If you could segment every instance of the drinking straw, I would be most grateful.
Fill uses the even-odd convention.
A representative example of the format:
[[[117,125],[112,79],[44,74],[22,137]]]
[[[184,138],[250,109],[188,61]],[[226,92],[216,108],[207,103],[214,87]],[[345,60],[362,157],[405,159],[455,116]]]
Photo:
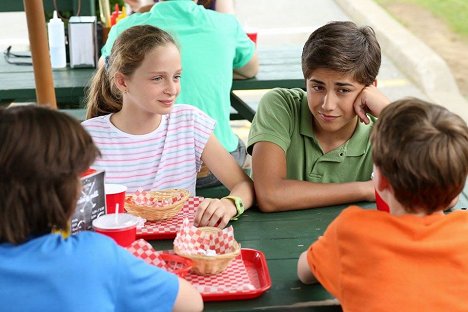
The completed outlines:
[[[119,214],[119,203],[116,203],[115,208],[115,224],[118,224]]]

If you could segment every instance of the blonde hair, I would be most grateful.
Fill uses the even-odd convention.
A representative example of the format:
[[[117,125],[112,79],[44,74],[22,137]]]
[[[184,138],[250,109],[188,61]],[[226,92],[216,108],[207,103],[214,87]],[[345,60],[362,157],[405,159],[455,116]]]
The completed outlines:
[[[119,72],[127,76],[131,76],[144,60],[145,56],[152,50],[157,47],[169,44],[177,45],[172,36],[166,32],[156,27],[149,25],[138,25],[130,28],[122,32],[116,40],[112,48],[110,56],[106,58],[105,65],[98,69],[93,77],[86,97],[87,115],[87,119],[120,111],[122,107],[122,96],[120,90],[114,85],[114,76]]]
[[[409,212],[417,212],[414,207],[420,207],[428,214],[447,207],[452,200],[462,192],[468,173],[468,128],[465,122],[460,117],[441,106],[433,104],[414,98],[408,98],[390,104],[382,111],[371,135],[373,161],[380,170],[383,176],[387,178],[394,191],[395,197],[405,208]]]

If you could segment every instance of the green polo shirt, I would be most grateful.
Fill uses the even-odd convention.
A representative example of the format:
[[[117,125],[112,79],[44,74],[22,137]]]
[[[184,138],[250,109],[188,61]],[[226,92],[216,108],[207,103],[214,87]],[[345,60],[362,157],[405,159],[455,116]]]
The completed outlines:
[[[352,137],[341,146],[324,154],[315,136],[313,125],[313,117],[308,106],[306,92],[300,89],[281,89],[277,88],[268,92],[261,100],[250,130],[248,144],[248,153],[252,154],[253,145],[258,142],[265,141],[274,143],[283,149],[286,155],[287,169],[287,179],[326,183],[341,183],[355,181],[366,181],[370,179],[372,168],[372,164],[370,140],[370,132],[376,119],[370,115],[371,123],[367,125],[358,122]]]
[[[119,34],[132,26],[147,24],[158,27],[170,33],[176,40],[180,47],[182,64],[181,91],[176,101],[179,104],[189,104],[197,107],[216,120],[215,135],[228,152],[234,151],[238,145],[238,138],[234,133],[230,125],[230,113],[231,109],[230,94],[233,77],[233,69],[242,67],[248,63],[255,53],[255,44],[249,39],[234,15],[221,13],[205,9],[201,5],[197,5],[191,0],[167,0],[155,4],[149,12],[132,14],[112,27],[105,45],[102,49],[102,56],[108,56],[115,41]]]

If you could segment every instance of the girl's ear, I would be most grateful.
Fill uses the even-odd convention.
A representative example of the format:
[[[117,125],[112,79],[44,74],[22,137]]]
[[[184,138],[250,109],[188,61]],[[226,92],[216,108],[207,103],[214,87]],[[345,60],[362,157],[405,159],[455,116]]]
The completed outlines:
[[[372,86],[373,84],[376,88],[377,86],[377,79],[373,81]]]
[[[114,77],[114,82],[116,86],[122,93],[126,92],[128,88],[127,85],[126,80],[126,76],[123,74],[119,72],[117,72]]]

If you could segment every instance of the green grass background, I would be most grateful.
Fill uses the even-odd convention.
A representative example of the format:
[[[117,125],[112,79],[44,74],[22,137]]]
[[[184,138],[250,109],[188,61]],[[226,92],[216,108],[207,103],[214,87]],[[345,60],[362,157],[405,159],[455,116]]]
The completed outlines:
[[[468,0],[376,0],[376,2],[384,7],[391,4],[400,3],[409,3],[418,5],[428,10],[441,19],[455,32],[467,38],[468,38]]]

